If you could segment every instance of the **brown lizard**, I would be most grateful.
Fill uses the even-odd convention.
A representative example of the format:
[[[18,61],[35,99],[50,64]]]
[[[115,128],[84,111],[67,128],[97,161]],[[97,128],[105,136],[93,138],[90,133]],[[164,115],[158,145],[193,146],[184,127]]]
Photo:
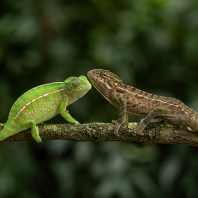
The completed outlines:
[[[136,132],[140,135],[146,126],[153,118],[157,118],[185,127],[189,127],[194,130],[198,132],[198,113],[187,106],[179,100],[175,98],[159,96],[148,93],[131,86],[123,84],[121,79],[117,75],[107,70],[99,69],[95,69],[88,72],[88,77],[96,89],[112,104],[120,110],[118,119],[115,123],[114,133],[117,134],[119,129],[121,125],[128,122],[128,113],[139,115],[144,117],[140,122],[137,128]]]

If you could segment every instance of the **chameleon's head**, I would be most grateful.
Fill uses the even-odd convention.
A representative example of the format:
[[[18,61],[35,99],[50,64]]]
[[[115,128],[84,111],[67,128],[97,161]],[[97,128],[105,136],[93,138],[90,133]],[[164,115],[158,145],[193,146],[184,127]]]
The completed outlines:
[[[116,87],[117,87],[122,84],[122,81],[118,76],[111,72],[107,70],[99,69],[95,69],[93,70],[92,70],[87,73],[88,77],[94,86],[104,97],[108,99],[112,91],[116,89]]]
[[[74,102],[85,95],[91,88],[91,85],[87,78],[85,76],[81,76],[77,77],[71,76],[73,77],[69,77],[64,81],[65,85],[65,91],[66,93],[69,97],[70,98],[69,103],[70,104]]]

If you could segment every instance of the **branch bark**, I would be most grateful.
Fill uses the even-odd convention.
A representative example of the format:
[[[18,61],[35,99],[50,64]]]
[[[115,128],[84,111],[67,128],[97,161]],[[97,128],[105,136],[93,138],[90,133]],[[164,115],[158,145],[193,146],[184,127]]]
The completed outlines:
[[[142,142],[149,143],[172,144],[184,144],[194,146],[198,146],[198,134],[197,132],[185,130],[176,125],[175,125],[163,121],[156,123],[150,123],[146,128],[141,136],[136,134],[135,130],[138,123],[131,122],[127,125],[122,126],[119,131],[119,135],[115,135],[113,132],[114,125],[111,123],[98,123],[79,124],[75,125],[71,124],[44,124],[38,125],[40,133],[42,140],[61,140],[78,141],[80,142],[85,141],[94,142],[115,141],[119,141]],[[2,141],[28,141],[33,140],[30,129],[27,130],[14,135]],[[0,125],[0,130],[2,129],[4,125]]]

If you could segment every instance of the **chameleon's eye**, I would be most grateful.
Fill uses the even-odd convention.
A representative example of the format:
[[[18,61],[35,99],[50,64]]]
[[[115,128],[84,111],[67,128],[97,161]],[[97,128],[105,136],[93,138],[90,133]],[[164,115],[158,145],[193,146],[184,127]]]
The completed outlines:
[[[66,79],[65,82],[65,86],[67,90],[71,90],[76,87],[79,86],[80,82],[80,80],[76,77],[70,77]]]
[[[76,82],[72,82],[72,87],[77,87],[77,83]]]
[[[106,76],[105,72],[101,73],[100,76],[101,78],[105,78],[107,75]]]
[[[80,82],[81,81],[77,78],[74,78],[72,81],[72,86],[75,87],[79,86]]]

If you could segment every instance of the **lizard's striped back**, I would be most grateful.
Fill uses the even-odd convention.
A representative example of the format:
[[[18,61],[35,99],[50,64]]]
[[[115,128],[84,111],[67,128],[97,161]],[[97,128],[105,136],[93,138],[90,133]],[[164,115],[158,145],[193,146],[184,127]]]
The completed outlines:
[[[31,119],[35,121],[35,123],[42,122],[51,118],[55,116],[58,112],[59,103],[61,102],[64,83],[60,82],[56,82],[58,83],[53,83],[41,85],[31,89],[18,98],[12,107],[7,122],[15,122],[13,123],[23,122]]]

